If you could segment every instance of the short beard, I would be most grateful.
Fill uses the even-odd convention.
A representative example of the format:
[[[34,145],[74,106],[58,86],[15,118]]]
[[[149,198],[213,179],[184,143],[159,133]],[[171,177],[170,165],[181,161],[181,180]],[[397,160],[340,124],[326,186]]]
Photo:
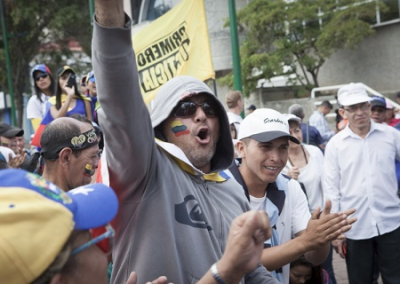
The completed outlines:
[[[192,164],[198,169],[200,169],[204,167],[211,162],[212,158],[213,158],[216,151],[216,143],[214,143],[211,150],[206,154],[200,153],[196,151],[184,151],[187,157]]]

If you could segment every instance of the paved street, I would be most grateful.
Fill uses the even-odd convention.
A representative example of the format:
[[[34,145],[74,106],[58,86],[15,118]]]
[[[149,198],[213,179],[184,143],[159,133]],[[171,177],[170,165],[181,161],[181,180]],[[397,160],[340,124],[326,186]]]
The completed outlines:
[[[346,284],[348,283],[348,279],[347,274],[345,260],[341,258],[340,257],[336,252],[333,252],[333,264],[335,275],[337,282],[337,284]]]
[[[333,252],[333,264],[336,280],[337,280],[337,284],[348,284],[348,280],[346,266],[345,260],[341,258],[340,257],[337,253]],[[380,277],[378,283],[381,284],[382,284],[382,279],[381,281]]]

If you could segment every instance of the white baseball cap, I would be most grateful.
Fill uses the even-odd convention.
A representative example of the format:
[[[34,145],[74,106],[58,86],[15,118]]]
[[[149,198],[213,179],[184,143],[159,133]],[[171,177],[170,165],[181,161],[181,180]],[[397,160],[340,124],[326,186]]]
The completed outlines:
[[[370,99],[366,90],[361,83],[351,83],[341,88],[338,91],[338,100],[340,105],[343,106],[348,106],[366,102],[368,102]]]
[[[288,137],[293,143],[300,144],[299,140],[294,137],[290,135],[289,128],[288,120],[285,116],[278,112],[272,109],[262,108],[264,109],[257,109],[252,113],[245,117],[241,124],[241,126],[239,130],[238,139],[239,140],[246,138],[251,138],[256,140],[259,142],[268,142],[275,139],[282,137]]]

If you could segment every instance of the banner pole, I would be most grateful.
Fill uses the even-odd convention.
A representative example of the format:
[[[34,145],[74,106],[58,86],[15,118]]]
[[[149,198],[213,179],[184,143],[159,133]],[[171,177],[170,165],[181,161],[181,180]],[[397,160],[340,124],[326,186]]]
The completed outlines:
[[[240,56],[238,38],[236,15],[235,0],[228,0],[229,8],[229,17],[231,36],[232,58],[233,65],[234,83],[234,89],[242,92],[242,82],[241,73]],[[242,110],[241,116],[244,118],[244,113]]]

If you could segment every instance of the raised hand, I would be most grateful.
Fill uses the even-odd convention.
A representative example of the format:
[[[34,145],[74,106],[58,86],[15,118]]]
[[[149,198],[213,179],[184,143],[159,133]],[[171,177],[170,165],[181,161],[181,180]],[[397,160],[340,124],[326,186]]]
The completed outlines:
[[[13,159],[11,152],[9,155],[9,159],[8,164],[13,168],[19,168],[21,164],[22,164],[26,157],[26,153],[22,154],[24,155],[17,154]]]
[[[249,211],[239,216],[232,222],[224,254],[217,265],[222,278],[229,283],[234,283],[239,282],[242,277],[247,273],[255,269],[260,262],[264,246],[264,241],[271,237],[272,233],[268,216],[264,211]]]
[[[304,244],[307,248],[307,250],[313,250],[323,246],[332,241],[338,239],[343,239],[344,236],[343,233],[351,229],[351,224],[355,222],[356,218],[348,218],[348,216],[354,213],[356,209],[350,209],[342,213],[330,213],[332,205],[330,200],[327,200],[325,204],[325,209],[321,212],[318,207],[313,213],[306,229],[300,237],[304,240]]]

